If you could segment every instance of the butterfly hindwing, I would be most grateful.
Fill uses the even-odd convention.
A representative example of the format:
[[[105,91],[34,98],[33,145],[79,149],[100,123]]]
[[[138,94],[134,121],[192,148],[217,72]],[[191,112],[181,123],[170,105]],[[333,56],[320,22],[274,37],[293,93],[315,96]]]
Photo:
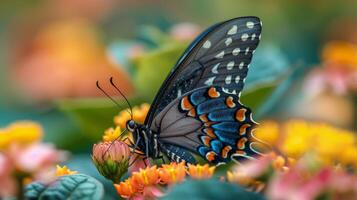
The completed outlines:
[[[252,143],[252,131],[256,124],[252,119],[252,114],[249,108],[242,105],[239,101],[237,96],[225,92],[221,87],[214,86],[200,88],[185,94],[181,97],[170,104],[160,114],[160,118],[155,118],[154,125],[151,129],[155,131],[160,131],[160,141],[166,146],[175,146],[192,153],[198,154],[211,163],[219,163],[231,161],[231,156],[236,156],[253,157],[255,153],[250,144]]]
[[[169,104],[182,95],[197,88],[212,86],[218,86],[227,93],[239,96],[244,84],[250,62],[254,51],[259,43],[261,31],[261,23],[258,17],[240,17],[224,22],[215,25],[203,32],[188,48],[170,73],[160,89],[150,109],[148,116],[144,123],[150,126],[157,115],[166,108]]]

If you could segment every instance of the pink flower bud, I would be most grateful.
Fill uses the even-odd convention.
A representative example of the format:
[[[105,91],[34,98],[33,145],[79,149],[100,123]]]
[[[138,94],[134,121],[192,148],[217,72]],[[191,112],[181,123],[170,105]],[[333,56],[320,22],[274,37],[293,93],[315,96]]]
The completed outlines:
[[[127,172],[129,166],[130,150],[128,146],[124,142],[120,141],[115,141],[111,142],[103,142],[96,144],[94,144],[92,154],[92,159],[99,172],[105,177],[111,180],[116,183],[120,182],[121,176]]]

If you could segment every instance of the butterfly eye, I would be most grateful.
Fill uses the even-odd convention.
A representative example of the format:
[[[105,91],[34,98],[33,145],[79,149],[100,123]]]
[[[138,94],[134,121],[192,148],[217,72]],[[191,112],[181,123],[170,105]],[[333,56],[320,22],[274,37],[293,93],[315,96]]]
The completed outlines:
[[[127,122],[127,129],[131,132],[133,132],[136,126],[136,123],[132,120],[131,120]]]

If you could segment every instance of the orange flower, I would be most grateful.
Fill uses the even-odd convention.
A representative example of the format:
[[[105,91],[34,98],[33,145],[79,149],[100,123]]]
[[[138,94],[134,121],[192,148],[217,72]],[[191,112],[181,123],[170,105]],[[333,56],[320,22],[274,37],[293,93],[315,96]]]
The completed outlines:
[[[133,172],[132,177],[132,185],[138,190],[142,190],[144,186],[154,185],[158,183],[159,183],[160,179],[159,178],[159,172],[156,166],[151,166],[153,167],[148,167],[145,169],[140,169],[139,172]]]
[[[215,167],[209,167],[209,165],[208,164],[202,165],[193,165],[189,164],[188,167],[188,172],[190,176],[194,179],[206,179],[211,178],[215,170]]]
[[[186,174],[185,163],[183,162],[177,164],[177,163],[174,162],[167,165],[167,164],[162,165],[162,168],[159,169],[159,174],[161,179],[161,183],[166,184],[172,184],[183,181],[185,177]]]
[[[137,192],[137,191],[134,186],[133,188],[132,179],[130,178],[125,181],[118,184],[114,184],[114,186],[119,194],[122,198],[130,198],[134,196]]]

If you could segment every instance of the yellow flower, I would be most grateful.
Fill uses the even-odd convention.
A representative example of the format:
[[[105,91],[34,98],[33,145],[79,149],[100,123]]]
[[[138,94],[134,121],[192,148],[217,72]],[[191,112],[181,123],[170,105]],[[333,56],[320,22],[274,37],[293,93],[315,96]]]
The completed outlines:
[[[159,170],[159,174],[161,179],[161,183],[166,184],[174,184],[178,182],[182,182],[184,179],[186,175],[185,163],[184,162],[178,163],[179,164],[172,162],[174,163],[166,164],[162,165],[162,166]]]
[[[279,128],[278,123],[277,123],[273,121],[265,121],[258,126],[260,127],[256,129],[254,133],[255,136],[259,139],[269,144],[273,145],[277,143],[279,136]]]
[[[150,105],[146,103],[144,103],[139,106],[137,106],[133,107],[133,120],[137,122],[138,123],[144,123],[146,116],[150,108]],[[114,123],[118,126],[123,129],[126,127],[126,122],[130,120],[131,119],[131,115],[129,114],[128,109],[121,111],[118,115],[114,117]]]
[[[103,142],[110,142],[115,140],[118,139],[121,133],[121,129],[118,125],[115,129],[111,128],[107,129],[104,133],[103,137],[102,138]]]
[[[325,46],[322,53],[322,59],[326,62],[330,62],[334,63],[347,65],[349,67],[356,68],[357,66],[357,46],[353,44],[345,42],[339,41],[334,41],[336,42],[331,42],[326,45]]]
[[[190,176],[194,179],[206,179],[211,178],[215,170],[215,167],[209,167],[209,165],[208,164],[202,165],[193,165],[189,164],[188,167],[188,172]]]
[[[269,127],[266,122],[263,122],[263,128],[258,131],[259,138],[269,138],[265,140],[274,143],[275,149],[280,151],[288,157],[289,165],[292,165],[294,159],[298,159],[308,154],[313,156],[319,163],[327,165],[334,165],[338,163],[357,166],[357,153],[357,143],[355,134],[353,132],[338,128],[322,123],[309,122],[301,120],[291,120],[279,125],[273,122],[269,122]],[[270,128],[278,130],[278,134],[279,142],[272,142],[267,135],[271,132]],[[275,167],[279,168],[287,161],[279,158],[275,162]]]
[[[9,126],[8,126],[2,129],[0,129],[0,149],[6,149],[9,145],[14,144],[18,144],[25,145],[33,143],[41,140],[42,138],[43,132],[42,127],[38,124],[34,122],[26,121],[21,121],[10,124]]]
[[[71,170],[66,166],[60,167],[62,166],[57,165],[56,168],[56,176],[61,176],[75,174],[79,173],[77,171],[73,171]]]

